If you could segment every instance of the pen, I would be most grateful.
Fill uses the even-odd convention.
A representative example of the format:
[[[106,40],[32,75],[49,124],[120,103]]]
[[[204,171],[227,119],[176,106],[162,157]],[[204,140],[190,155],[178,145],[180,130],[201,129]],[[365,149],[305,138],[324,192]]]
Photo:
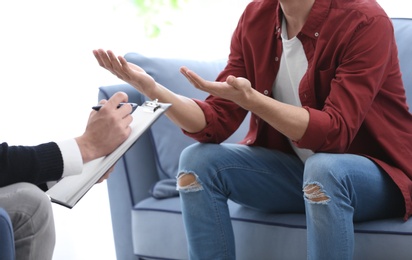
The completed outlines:
[[[138,105],[135,103],[121,103],[116,107],[119,108],[125,104],[128,104],[132,106],[132,112],[134,112],[134,111],[137,107]],[[91,108],[97,111],[101,110],[99,109],[104,105],[97,105],[95,106],[94,106]]]

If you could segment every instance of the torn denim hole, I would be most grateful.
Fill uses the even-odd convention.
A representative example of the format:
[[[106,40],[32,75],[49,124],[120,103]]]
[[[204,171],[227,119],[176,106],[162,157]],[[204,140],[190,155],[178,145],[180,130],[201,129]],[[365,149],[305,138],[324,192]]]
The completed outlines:
[[[323,185],[318,182],[313,182],[305,185],[304,189],[303,189],[305,200],[309,202],[309,203],[320,204],[327,204],[330,200],[330,198],[323,189]]]
[[[194,192],[198,191],[203,190],[203,188],[199,181],[199,178],[195,173],[191,172],[181,172],[177,178],[177,185],[176,190],[184,192]]]

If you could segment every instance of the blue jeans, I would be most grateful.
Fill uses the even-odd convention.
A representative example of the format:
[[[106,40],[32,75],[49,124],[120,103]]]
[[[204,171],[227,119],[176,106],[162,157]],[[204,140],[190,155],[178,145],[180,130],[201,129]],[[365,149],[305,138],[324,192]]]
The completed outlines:
[[[306,213],[307,231],[308,259],[351,259],[354,251],[354,239],[353,222],[402,215],[404,210],[403,198],[398,188],[378,166],[366,157],[349,154],[333,154],[319,153],[309,157],[305,164],[296,156],[260,147],[232,144],[197,144],[188,147],[182,152],[179,164],[178,187],[182,204],[183,217],[188,241],[189,255],[191,260],[204,259],[236,259],[233,232],[227,203],[228,199],[247,207],[262,211],[278,213]]]

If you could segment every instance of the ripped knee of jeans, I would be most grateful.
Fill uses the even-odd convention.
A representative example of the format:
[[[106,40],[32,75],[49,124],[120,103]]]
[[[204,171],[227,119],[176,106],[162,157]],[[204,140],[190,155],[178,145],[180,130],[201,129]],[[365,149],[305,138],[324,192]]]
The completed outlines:
[[[319,204],[327,204],[330,200],[330,198],[323,189],[323,187],[320,183],[316,182],[312,183],[309,183],[305,186],[303,190],[305,199],[307,201],[310,203]]]
[[[177,180],[177,190],[183,192],[194,192],[198,191],[203,190],[203,188],[199,181],[198,177],[195,173],[191,172],[183,172],[178,175]]]

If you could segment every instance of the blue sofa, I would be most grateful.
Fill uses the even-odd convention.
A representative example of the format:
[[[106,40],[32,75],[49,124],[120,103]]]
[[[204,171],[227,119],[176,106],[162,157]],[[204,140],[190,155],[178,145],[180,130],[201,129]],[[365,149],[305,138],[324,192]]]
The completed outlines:
[[[108,187],[117,259],[121,260],[138,259],[187,259],[187,248],[179,201],[175,189],[175,178],[179,155],[182,149],[194,141],[184,135],[165,117],[161,117],[137,142],[122,158],[116,165],[114,172],[108,180]],[[248,209],[229,201],[230,210],[236,241],[237,256],[239,260],[306,259],[306,239],[305,218],[304,214],[267,214]],[[355,252],[355,259],[412,259],[412,219],[405,222],[400,218],[395,218],[355,224],[356,247]],[[211,61],[207,62],[176,59],[148,58],[136,53],[127,53],[126,59],[142,67],[159,82],[175,92],[189,97],[204,98],[205,94],[192,87],[178,71],[180,65],[185,65],[197,72],[206,79],[213,80],[225,64],[225,61]],[[412,19],[393,19],[401,63],[409,104],[412,99]],[[146,99],[127,84],[100,87],[98,99],[108,98],[117,91],[124,91],[129,94],[130,101],[141,104]],[[247,118],[243,125],[227,142],[235,142],[241,140],[246,131],[247,125]]]
[[[14,260],[15,258],[14,239],[14,235],[12,225],[9,216],[6,211],[2,208],[0,208],[0,259],[3,260]]]

